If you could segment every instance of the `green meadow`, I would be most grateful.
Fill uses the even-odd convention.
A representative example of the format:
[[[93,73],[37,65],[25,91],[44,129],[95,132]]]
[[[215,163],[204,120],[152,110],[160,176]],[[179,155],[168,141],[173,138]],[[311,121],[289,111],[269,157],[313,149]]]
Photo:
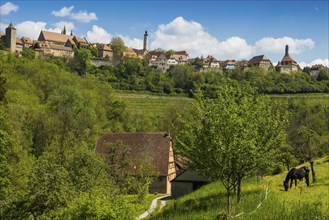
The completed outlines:
[[[329,218],[329,158],[328,156],[315,161],[315,168],[317,179],[316,183],[311,182],[310,187],[306,187],[306,182],[299,182],[296,189],[294,185],[289,191],[284,191],[283,184],[287,171],[277,175],[260,178],[249,178],[244,180],[242,184],[242,200],[238,204],[233,196],[232,210],[233,212],[232,218],[237,219],[294,219],[298,220],[327,219]],[[153,213],[149,219],[173,219],[177,220],[208,219],[221,219],[217,217],[226,211],[226,197],[225,190],[222,186],[220,180],[207,185],[192,193],[178,199],[167,202],[167,206],[158,213]],[[309,164],[300,164],[304,166]]]

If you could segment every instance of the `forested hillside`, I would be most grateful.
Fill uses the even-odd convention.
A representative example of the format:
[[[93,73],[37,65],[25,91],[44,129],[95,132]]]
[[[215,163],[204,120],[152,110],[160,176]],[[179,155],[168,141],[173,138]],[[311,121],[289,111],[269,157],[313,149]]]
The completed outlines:
[[[137,117],[130,114],[125,109],[125,103],[114,98],[114,91],[108,83],[102,82],[94,76],[86,74],[81,76],[46,60],[18,58],[11,55],[0,54],[0,93],[1,97],[0,116],[0,173],[0,219],[50,218],[71,219],[95,218],[100,219],[131,219],[137,214],[133,211],[137,197],[126,200],[121,196],[128,193],[141,194],[138,198],[138,203],[144,203],[145,190],[139,191],[138,185],[140,180],[135,178],[120,177],[126,181],[125,188],[118,187],[118,177],[108,176],[109,168],[101,157],[94,153],[95,143],[101,133],[107,132],[130,131],[152,129],[152,127],[143,127],[143,123],[147,123],[148,119],[139,123],[135,121]]]
[[[269,165],[268,170],[262,170],[262,174],[277,173],[300,162],[313,163],[314,159],[328,153],[329,127],[329,111],[327,103],[310,103],[304,99],[284,98],[278,102],[262,101],[262,93],[278,91],[285,92],[299,92],[306,91],[323,92],[328,91],[328,81],[325,77],[317,80],[309,77],[306,73],[300,72],[295,75],[280,75],[274,72],[265,73],[256,68],[246,73],[236,71],[195,73],[192,66],[182,66],[165,73],[150,69],[140,60],[129,60],[115,67],[96,68],[89,65],[88,60],[75,59],[70,62],[56,58],[45,60],[32,57],[17,57],[0,53],[0,214],[0,219],[22,219],[26,218],[43,219],[129,219],[136,217],[135,208],[146,200],[148,188],[143,185],[150,176],[143,174],[137,178],[118,171],[115,166],[108,166],[100,156],[94,153],[96,141],[103,132],[170,131],[174,140],[175,153],[181,152],[175,138],[189,125],[200,124],[194,120],[196,99],[190,99],[179,97],[172,100],[173,105],[167,105],[166,109],[160,109],[151,105],[160,105],[160,102],[147,103],[146,99],[137,101],[141,109],[137,109],[135,104],[120,92],[119,96],[113,88],[147,91],[163,94],[168,93],[201,98],[206,102],[211,101],[217,109],[227,109],[226,102],[239,109],[234,90],[240,91],[239,95],[249,109],[249,102],[268,104],[273,111],[284,116],[285,123],[280,123],[280,129],[284,128],[285,134],[280,133],[280,140],[284,141],[278,146],[281,151],[268,161],[261,161]],[[218,98],[218,91],[228,85],[232,88],[225,102]],[[75,65],[80,62],[87,62],[83,71]],[[258,116],[250,114],[244,123]],[[266,105],[261,105],[259,112],[267,109]],[[244,111],[240,111],[237,115],[238,120]],[[243,91],[254,92],[245,96]],[[278,81],[273,81],[270,77],[277,77]],[[250,128],[254,128],[257,123],[252,123]],[[230,115],[222,114],[223,119]],[[209,110],[207,116],[213,115]]]
[[[219,69],[207,70],[203,72],[197,72],[198,66],[195,62],[187,65],[178,65],[171,68],[164,74],[161,69],[155,69],[149,66],[147,58],[142,59],[124,58],[124,62],[116,66],[104,67],[99,68],[93,67],[89,68],[89,73],[95,75],[103,81],[109,82],[114,88],[122,90],[147,91],[162,94],[184,94],[193,97],[193,92],[199,89],[206,93],[210,93],[222,84],[222,79],[227,78],[239,81],[246,81],[258,88],[259,92],[269,94],[300,93],[329,93],[329,73],[327,69],[322,70],[317,78],[311,77],[308,69],[300,70],[290,74],[284,74],[277,72],[273,66],[267,70],[259,67],[251,67],[245,70],[241,70],[240,68],[224,70]]]

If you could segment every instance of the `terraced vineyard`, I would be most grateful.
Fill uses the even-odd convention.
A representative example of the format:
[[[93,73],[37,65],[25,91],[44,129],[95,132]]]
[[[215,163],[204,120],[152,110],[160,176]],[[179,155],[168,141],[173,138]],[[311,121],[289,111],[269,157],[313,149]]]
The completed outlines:
[[[178,109],[182,108],[187,105],[191,104],[192,99],[186,97],[180,96],[162,96],[150,94],[131,93],[117,92],[116,97],[125,102],[128,111],[134,114],[139,115],[146,115],[152,117],[165,117],[169,111],[174,111]]]

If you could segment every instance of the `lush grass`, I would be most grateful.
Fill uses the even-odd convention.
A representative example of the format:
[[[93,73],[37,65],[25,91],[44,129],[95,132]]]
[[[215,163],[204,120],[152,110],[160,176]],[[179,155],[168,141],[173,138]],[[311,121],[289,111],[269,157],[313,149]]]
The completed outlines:
[[[287,172],[274,176],[265,177],[259,180],[252,178],[247,179],[243,181],[242,190],[242,201],[238,205],[234,197],[232,208],[234,219],[315,219],[329,219],[329,157],[325,157],[315,162],[315,169],[318,181],[307,188],[305,182],[299,183],[297,188],[293,187],[289,192],[284,191],[282,183],[286,176]],[[195,219],[215,219],[218,214],[226,212],[226,199],[225,190],[218,181],[210,184],[182,198],[169,202],[165,208],[158,213],[152,215],[149,219],[173,219],[177,220],[184,219],[188,220]],[[270,189],[266,200],[264,200],[267,185]],[[261,201],[264,201],[258,209],[257,207]]]

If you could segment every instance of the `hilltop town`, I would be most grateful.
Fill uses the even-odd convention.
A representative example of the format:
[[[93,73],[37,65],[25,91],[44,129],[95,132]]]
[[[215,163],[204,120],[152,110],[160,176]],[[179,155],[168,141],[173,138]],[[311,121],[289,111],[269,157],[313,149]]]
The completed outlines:
[[[41,31],[37,40],[31,39],[28,37],[17,38],[16,33],[16,29],[11,22],[6,29],[5,34],[0,33],[1,39],[5,46],[13,53],[20,54],[24,48],[29,48],[35,51],[38,57],[44,57],[51,56],[69,58],[74,58],[74,48],[92,48],[97,50],[97,54],[93,56],[91,62],[96,66],[107,66],[113,64],[113,51],[110,44],[105,44],[94,42],[88,42],[86,38],[75,36],[71,30],[71,34],[67,34],[65,25],[61,33],[52,32],[44,30]],[[219,60],[211,55],[204,57],[191,58],[187,51],[166,51],[159,49],[150,51],[148,47],[148,34],[145,30],[143,41],[143,48],[139,49],[133,48],[126,48],[122,55],[125,57],[137,58],[139,59],[148,58],[148,65],[156,69],[160,69],[164,72],[177,65],[184,65],[188,63],[196,64],[196,71],[203,72],[203,71],[221,69],[247,69],[250,67],[255,66],[267,69],[274,66],[267,56],[263,55],[254,56],[249,61],[245,60],[241,61],[233,60]],[[275,69],[281,73],[290,73],[296,71],[300,68],[298,64],[289,53],[289,46],[286,45],[283,58],[275,65]],[[317,78],[320,70],[326,68],[321,64],[315,64],[310,68],[309,73],[312,77]]]

